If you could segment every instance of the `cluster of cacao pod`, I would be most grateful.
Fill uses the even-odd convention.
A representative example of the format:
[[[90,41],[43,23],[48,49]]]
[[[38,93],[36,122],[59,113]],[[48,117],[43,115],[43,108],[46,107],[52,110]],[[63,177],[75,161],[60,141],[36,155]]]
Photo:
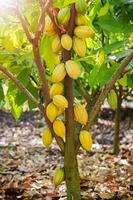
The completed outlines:
[[[70,36],[67,31],[63,32],[60,38],[56,33],[54,26],[49,16],[45,16],[45,34],[49,36],[54,36],[51,47],[54,53],[60,56],[63,49],[67,51],[73,50],[78,56],[83,57],[86,55],[86,38],[94,36],[94,30],[88,26],[88,20],[86,16],[87,5],[85,0],[78,0],[75,4],[76,13],[75,22],[75,27],[74,31],[73,36]],[[64,88],[63,81],[66,75],[75,80],[79,77],[81,72],[79,63],[73,60],[69,60],[65,62],[61,62],[61,57],[60,60],[56,65],[52,73],[52,80],[53,84],[50,89],[50,94],[51,102],[47,105],[46,109],[46,113],[47,117],[53,125],[53,130],[56,135],[64,139],[66,131],[65,125],[63,121],[59,117],[63,114],[65,110],[68,106],[68,102],[63,93]],[[92,144],[92,140],[91,133],[85,129],[85,125],[87,124],[88,120],[88,114],[86,109],[81,103],[76,103],[74,106],[74,117],[75,121],[76,121],[82,125],[82,129],[79,134],[79,138],[82,148],[88,151],[91,150]],[[60,9],[57,13],[56,20],[59,26],[66,28],[69,22],[71,15],[71,11],[69,6]],[[45,128],[43,131],[42,138],[43,145],[47,148],[50,146],[53,140],[53,136],[49,128]],[[53,178],[53,183],[58,186],[64,179],[64,168],[56,168]]]

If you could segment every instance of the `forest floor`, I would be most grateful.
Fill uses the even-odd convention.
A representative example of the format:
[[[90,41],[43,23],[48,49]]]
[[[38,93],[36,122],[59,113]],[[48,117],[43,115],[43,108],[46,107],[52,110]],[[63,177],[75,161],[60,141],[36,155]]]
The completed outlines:
[[[66,193],[65,192],[66,188],[64,183],[55,188],[52,182],[52,175],[56,166],[63,166],[63,159],[57,146],[55,140],[49,150],[42,147],[41,136],[42,131],[45,126],[45,123],[41,116],[37,112],[29,113],[28,112],[24,113],[20,120],[16,122],[9,113],[0,112],[0,200],[65,200]],[[98,200],[102,199],[123,200],[133,200],[133,182],[130,181],[133,177],[133,161],[130,159],[133,158],[133,123],[129,125],[129,117],[125,115],[121,123],[120,136],[120,152],[118,156],[114,156],[112,153],[112,148],[114,132],[114,123],[111,111],[103,110],[103,111],[96,125],[94,125],[92,129],[93,141],[93,147],[91,152],[85,152],[84,150],[80,149],[78,156],[79,169],[80,173],[82,198],[84,200],[94,199]],[[129,112],[133,114],[133,110]]]

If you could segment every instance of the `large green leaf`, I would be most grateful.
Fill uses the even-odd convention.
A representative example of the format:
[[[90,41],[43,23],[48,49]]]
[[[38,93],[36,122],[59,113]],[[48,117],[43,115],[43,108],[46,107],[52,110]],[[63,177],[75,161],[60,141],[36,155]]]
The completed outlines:
[[[52,47],[52,42],[54,38],[54,35],[53,37],[45,36],[44,36],[41,41],[40,50],[41,55],[45,62],[47,66],[50,70],[53,70],[54,66],[55,68],[55,63],[57,59],[57,54],[56,54],[52,52],[52,48],[51,45]]]
[[[109,54],[116,50],[117,50],[122,47],[126,45],[127,43],[128,45],[128,40],[123,40],[125,41],[118,41],[108,45],[106,45],[102,48],[106,54]]]
[[[127,22],[128,21],[124,18],[125,19],[119,18],[116,19],[112,14],[108,13],[109,14],[99,17],[98,21],[96,23],[104,30],[110,33],[120,33],[124,32],[125,33],[129,33],[133,31],[133,26]]]

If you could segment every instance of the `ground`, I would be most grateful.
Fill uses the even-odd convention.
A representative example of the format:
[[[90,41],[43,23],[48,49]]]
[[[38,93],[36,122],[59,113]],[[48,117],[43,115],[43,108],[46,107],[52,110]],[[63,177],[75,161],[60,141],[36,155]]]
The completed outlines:
[[[41,133],[46,124],[38,112],[24,113],[20,120],[16,122],[8,112],[0,112],[0,200],[44,200],[42,199],[50,200],[65,200],[66,193],[65,192],[65,183],[55,188],[52,182],[52,176],[54,169],[58,166],[63,166],[63,159],[57,146],[55,140],[50,149],[46,149],[42,146],[41,137]],[[95,199],[112,199],[133,200],[133,183],[131,183],[132,173],[133,175],[131,157],[133,157],[133,142],[132,138],[133,132],[133,124],[129,123],[129,117],[125,116],[124,117],[121,123],[120,140],[120,153],[117,157],[112,154],[112,147],[114,131],[114,125],[111,112],[104,109],[97,123],[92,127],[93,143],[92,151],[88,153],[81,149],[78,154],[79,172],[80,170],[82,199],[84,200]]]

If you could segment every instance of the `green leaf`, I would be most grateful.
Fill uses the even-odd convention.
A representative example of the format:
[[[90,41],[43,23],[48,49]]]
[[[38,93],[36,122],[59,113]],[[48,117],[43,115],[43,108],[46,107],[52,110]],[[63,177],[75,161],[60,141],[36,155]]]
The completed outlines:
[[[108,68],[107,65],[102,65],[100,68],[97,79],[98,79],[98,84],[99,82],[100,87],[104,86],[107,81],[109,81],[116,70],[116,67],[115,66],[113,67]]]
[[[11,95],[10,94],[9,101],[10,109],[13,116],[17,121],[19,119],[21,115],[23,110],[22,107],[23,106],[18,106],[15,102],[15,97]]]
[[[123,32],[127,34],[128,33],[132,32],[133,30],[133,26],[130,24],[124,19],[120,18],[116,19],[112,14],[108,13],[109,14],[99,17],[98,21],[95,23],[97,24],[105,31],[106,31],[110,33],[123,33]]]
[[[128,44],[128,40],[123,40],[125,41],[118,41],[108,45],[106,45],[102,48],[106,54],[108,54],[112,53],[112,51],[118,50],[120,48]]]
[[[88,77],[88,82],[90,86],[90,87],[94,88],[93,87],[97,85],[98,78],[97,80],[99,70],[97,66],[95,66],[91,71]]]
[[[118,60],[123,58],[129,55],[132,51],[132,49],[127,49],[129,50],[125,50],[112,55],[108,57],[109,59],[118,61]]]
[[[61,8],[69,5],[76,2],[78,0],[55,0],[53,4],[53,6],[57,8]]]
[[[56,54],[52,52],[52,48],[51,45],[52,47],[52,42],[54,38],[54,36],[50,37],[48,36],[44,36],[41,41],[40,50],[41,55],[45,62],[47,66],[50,70],[53,70],[54,69],[57,58],[58,57],[57,54]]]
[[[98,13],[99,18],[101,16],[102,16],[106,15],[108,11],[110,8],[110,4],[107,2],[100,10]]]
[[[0,84],[0,103],[4,98],[4,93],[3,88],[1,82]]]
[[[132,74],[128,74],[127,77],[127,83],[130,88],[133,88],[133,72]]]

